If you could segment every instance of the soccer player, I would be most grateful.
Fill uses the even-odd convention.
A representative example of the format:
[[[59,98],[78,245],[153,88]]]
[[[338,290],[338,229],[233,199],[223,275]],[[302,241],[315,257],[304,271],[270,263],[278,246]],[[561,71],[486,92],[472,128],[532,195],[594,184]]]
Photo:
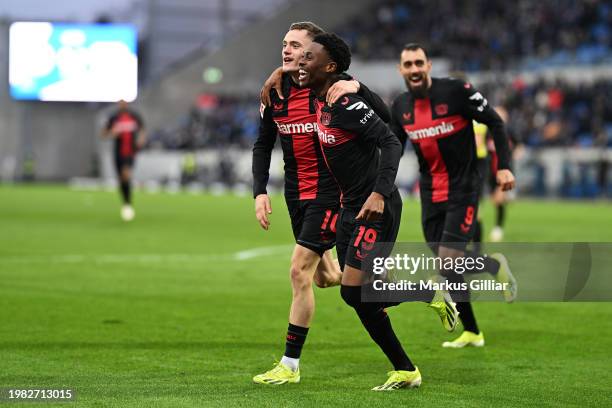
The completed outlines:
[[[467,244],[473,237],[478,208],[478,193],[480,179],[477,168],[474,130],[472,124],[473,120],[487,125],[492,135],[498,154],[497,182],[503,191],[511,190],[516,182],[509,168],[509,147],[503,121],[489,105],[487,99],[467,82],[451,78],[431,78],[430,73],[432,65],[424,48],[418,44],[407,44],[401,52],[399,70],[406,83],[408,91],[398,96],[393,102],[391,128],[403,141],[410,139],[419,161],[422,220],[422,226],[426,242],[440,258],[465,256]],[[468,345],[484,346],[484,337],[477,324],[469,298],[469,291],[450,292],[454,300],[461,299],[457,306],[464,331],[456,340],[442,343],[444,347],[460,348]],[[516,282],[509,269],[505,257],[499,253],[486,258],[485,270],[494,275],[499,282],[508,284],[504,294],[506,301],[512,301],[516,295]],[[451,270],[441,270],[441,274],[451,283],[463,283],[463,276]]]
[[[421,383],[420,372],[407,355],[395,334],[385,308],[398,303],[364,302],[361,297],[362,286],[368,283],[368,275],[362,264],[377,243],[391,243],[395,241],[399,229],[402,207],[402,201],[394,183],[402,151],[402,147],[399,140],[364,99],[355,94],[346,95],[330,106],[325,102],[328,91],[341,74],[349,68],[351,57],[349,48],[343,40],[334,34],[318,34],[306,50],[300,62],[299,85],[311,87],[316,97],[318,134],[325,160],[341,191],[341,207],[337,223],[337,250],[339,263],[343,268],[341,292],[343,300],[355,310],[364,327],[394,366],[385,384],[372,388],[377,391],[390,391],[405,387],[418,387]]]
[[[479,177],[478,195],[479,201],[482,200],[485,184],[489,173],[488,170],[488,154],[486,142],[487,129],[486,125],[473,121],[473,125],[475,137],[476,155],[477,166]],[[482,235],[484,227],[480,214],[479,213],[475,221],[473,237],[472,239],[473,245],[473,251],[476,253],[481,253],[482,245]]]
[[[291,25],[283,40],[280,94],[268,87],[266,95],[271,102],[269,107],[262,105],[262,115],[259,134],[253,149],[253,189],[256,217],[262,228],[267,231],[270,226],[271,202],[266,189],[269,176],[271,153],[278,134],[280,138],[285,166],[285,198],[296,243],[291,260],[290,275],[293,292],[284,356],[274,368],[253,378],[257,384],[279,385],[300,382],[299,362],[315,308],[313,281],[319,287],[328,287],[340,284],[341,273],[338,263],[332,258],[330,250],[335,244],[340,192],[324,161],[318,140],[314,101],[309,90],[298,85],[298,64],[304,50],[312,41],[312,37],[324,31],[312,22],[300,22]],[[390,119],[390,113],[382,100],[356,81],[340,81],[334,89],[340,94],[358,91]]]
[[[120,100],[117,105],[117,110],[110,116],[102,133],[103,137],[114,139],[114,160],[118,178],[123,205],[121,209],[121,216],[124,221],[129,221],[133,220],[135,216],[135,212],[132,206],[132,198],[131,189],[132,171],[138,150],[142,148],[146,141],[146,135],[143,121],[140,115],[135,111],[131,109],[126,101]]]
[[[503,191],[496,183],[496,177],[498,157],[495,146],[494,141],[490,132],[486,132],[486,148],[490,158],[489,162],[490,166],[488,174],[489,189],[495,209],[495,225],[490,232],[489,239],[493,242],[499,242],[503,240],[504,233],[503,230],[506,212],[507,192]],[[508,113],[505,108],[499,106],[494,108],[505,123],[508,119]],[[517,143],[510,133],[510,153]],[[512,158],[510,154],[510,161]]]

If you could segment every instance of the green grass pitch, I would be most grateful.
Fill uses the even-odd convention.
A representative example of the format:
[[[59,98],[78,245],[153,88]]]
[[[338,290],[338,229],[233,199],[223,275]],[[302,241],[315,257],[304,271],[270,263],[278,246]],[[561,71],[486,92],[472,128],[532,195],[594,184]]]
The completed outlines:
[[[610,404],[612,327],[612,303],[481,303],[474,306],[488,344],[484,349],[445,350],[439,344],[450,337],[423,304],[405,304],[390,311],[397,334],[424,376],[421,389],[378,394],[368,390],[385,380],[389,364],[361,327],[354,313],[341,301],[338,288],[316,290],[317,310],[302,358],[302,383],[275,389],[251,384],[251,376],[267,369],[282,355],[291,292],[287,275],[292,240],[285,204],[281,196],[274,196],[271,231],[263,232],[254,219],[253,200],[248,197],[136,193],[137,219],[128,225],[119,220],[118,194],[107,192],[76,192],[61,186],[0,187],[0,387],[73,388],[78,401],[53,406],[113,407],[226,407],[267,406],[272,407],[485,406],[602,406]],[[509,206],[506,238],[513,241],[612,241],[609,203],[574,203],[518,201]],[[406,200],[399,240],[421,241],[418,203]],[[493,215],[489,204],[484,206],[483,217],[490,225]],[[249,250],[261,247],[269,248],[259,255]]]

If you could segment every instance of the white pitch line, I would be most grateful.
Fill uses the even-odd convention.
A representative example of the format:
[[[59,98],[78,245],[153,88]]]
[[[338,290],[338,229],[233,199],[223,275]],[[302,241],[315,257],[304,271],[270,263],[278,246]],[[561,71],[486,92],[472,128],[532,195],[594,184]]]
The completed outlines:
[[[229,254],[191,254],[187,253],[181,254],[107,254],[87,255],[75,254],[53,255],[18,255],[0,257],[0,263],[64,263],[68,264],[85,263],[123,263],[127,262],[150,263],[169,263],[192,262],[238,261],[245,261],[260,257],[265,257],[285,254],[289,255],[293,247],[292,245],[279,245],[275,246],[260,247],[244,250]]]
[[[258,257],[275,255],[288,254],[294,246],[291,245],[277,245],[279,246],[260,247],[242,251],[238,252],[233,255],[234,259],[242,261]]]

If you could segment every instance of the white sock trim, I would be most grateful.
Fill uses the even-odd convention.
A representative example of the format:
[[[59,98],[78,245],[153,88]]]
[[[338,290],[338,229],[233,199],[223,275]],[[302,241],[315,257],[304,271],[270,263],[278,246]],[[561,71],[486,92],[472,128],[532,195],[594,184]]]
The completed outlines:
[[[288,367],[293,371],[297,371],[299,367],[299,359],[287,357],[288,356],[283,356],[280,362],[282,363]]]

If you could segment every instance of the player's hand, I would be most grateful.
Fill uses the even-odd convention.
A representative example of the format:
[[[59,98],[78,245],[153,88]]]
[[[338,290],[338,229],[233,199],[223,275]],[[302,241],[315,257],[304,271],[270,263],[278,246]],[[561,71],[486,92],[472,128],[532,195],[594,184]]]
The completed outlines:
[[[334,83],[328,90],[326,97],[326,103],[330,106],[338,100],[342,96],[351,93],[356,93],[360,90],[360,85],[358,81],[354,80],[347,81],[345,80],[341,80]]]
[[[502,191],[507,191],[512,190],[515,186],[515,178],[513,174],[510,170],[506,169],[502,169],[497,171],[496,179],[497,183],[501,188]]]
[[[269,196],[266,194],[258,194],[255,199],[255,207],[256,217],[259,222],[261,226],[264,230],[269,230],[270,222],[267,215],[272,213],[271,202]]]
[[[282,67],[278,67],[280,68],[275,69],[266,81],[261,89],[260,94],[260,99],[263,105],[267,107],[270,107],[272,103],[270,97],[270,90],[275,89],[278,95],[281,100],[283,99],[282,88]]]
[[[384,201],[384,197],[380,194],[376,192],[372,192],[362,207],[360,211],[356,217],[357,220],[374,221],[382,217],[383,215],[385,202]]]

